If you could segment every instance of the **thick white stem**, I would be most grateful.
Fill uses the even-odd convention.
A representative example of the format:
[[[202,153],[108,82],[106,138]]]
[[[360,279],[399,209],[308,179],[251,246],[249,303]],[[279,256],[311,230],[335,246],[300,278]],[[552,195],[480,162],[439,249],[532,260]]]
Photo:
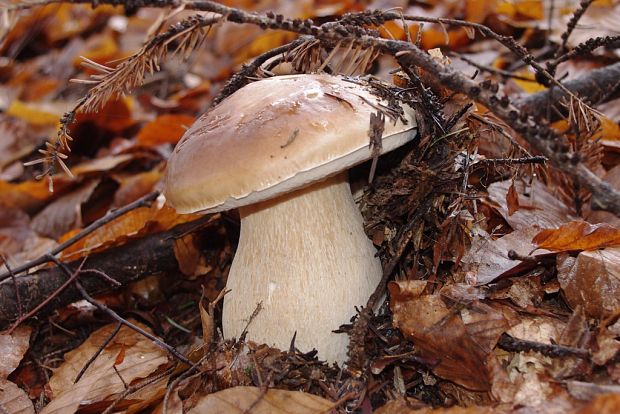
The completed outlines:
[[[355,306],[364,305],[380,281],[382,269],[374,248],[363,231],[362,218],[353,200],[345,174],[337,176],[285,196],[241,209],[241,231],[239,245],[228,277],[227,288],[232,290],[225,298],[223,313],[223,328],[225,337],[239,337],[258,303],[262,301],[262,309],[248,327],[248,339],[287,350],[295,331],[297,335],[295,345],[304,352],[316,347],[320,358],[332,362],[345,362],[348,339],[347,334],[335,334],[331,331],[348,322],[355,313]]]

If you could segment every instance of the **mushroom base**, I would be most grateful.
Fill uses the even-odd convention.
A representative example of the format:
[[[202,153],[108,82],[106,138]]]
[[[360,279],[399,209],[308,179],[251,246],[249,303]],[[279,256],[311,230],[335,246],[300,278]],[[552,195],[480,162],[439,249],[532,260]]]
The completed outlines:
[[[241,227],[239,245],[228,276],[227,287],[231,292],[224,297],[223,328],[225,337],[238,337],[247,326],[248,339],[287,350],[296,331],[295,346],[303,352],[316,348],[321,359],[341,363],[346,360],[348,338],[346,334],[336,334],[331,331],[348,322],[355,313],[355,306],[364,306],[381,279],[382,269],[374,247],[363,231],[362,217],[352,198],[346,175],[342,174],[280,198],[241,208]],[[261,309],[248,326],[248,321],[260,302]]]

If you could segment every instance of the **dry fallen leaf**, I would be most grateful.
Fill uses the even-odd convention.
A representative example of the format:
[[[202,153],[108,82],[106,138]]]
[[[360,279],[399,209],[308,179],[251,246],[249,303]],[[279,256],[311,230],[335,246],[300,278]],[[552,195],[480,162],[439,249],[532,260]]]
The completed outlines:
[[[491,407],[478,406],[466,407],[434,408],[429,407],[417,408],[416,404],[412,404],[411,402],[399,399],[390,401],[375,411],[374,414],[498,414],[507,413],[507,411]]]
[[[137,379],[146,378],[168,362],[167,352],[130,328],[123,326],[111,342],[89,367],[79,381],[74,384],[77,375],[89,359],[93,356],[115,328],[115,324],[110,324],[92,333],[90,337],[76,349],[65,354],[65,361],[57,368],[48,384],[52,395],[52,401],[43,409],[42,414],[70,414],[110,398],[125,390],[124,382],[128,384]],[[114,364],[122,348],[126,349],[122,363]],[[135,323],[148,332],[148,327]],[[142,400],[132,401],[139,404]]]
[[[390,282],[389,287],[394,325],[399,328],[404,335],[411,338],[419,355],[430,362],[433,372],[438,376],[454,382],[468,389],[480,391],[490,391],[493,382],[492,363],[494,356],[491,352],[500,335],[511,326],[501,313],[481,303],[475,301],[460,311],[455,307],[451,309],[445,304],[441,294],[419,296],[421,283],[406,282]]]
[[[99,183],[99,180],[91,180],[80,187],[62,196],[50,203],[40,212],[34,217],[31,223],[31,228],[41,235],[56,239],[68,231],[78,227],[82,227],[82,204],[86,203],[95,190]]]
[[[504,274],[508,273],[513,269],[521,271],[526,269],[527,263],[523,263],[508,258],[508,251],[513,250],[519,254],[527,256],[537,247],[531,243],[531,238],[537,233],[537,229],[530,227],[526,227],[494,240],[488,234],[476,235],[473,240],[471,247],[462,259],[464,269],[468,274],[468,278],[477,285],[482,285],[490,283]],[[539,250],[535,253],[544,254],[549,252],[543,250]]]
[[[1,333],[0,336],[0,379],[6,379],[10,373],[16,369],[29,347],[30,337],[32,330],[29,326],[20,326],[11,333],[13,334]]]
[[[539,228],[539,229],[557,227],[567,222],[576,218],[567,206],[541,182],[537,180],[533,181],[531,185],[527,189],[521,181],[514,182],[514,186],[519,197],[519,209],[512,214],[509,214],[509,208],[506,200],[509,189],[513,184],[512,180],[504,181],[491,184],[488,189],[489,198],[499,206],[499,211],[511,227],[515,230],[532,227]]]
[[[137,138],[137,143],[142,146],[151,147],[167,143],[176,144],[185,132],[187,128],[194,123],[195,118],[191,116],[179,114],[167,114],[159,116],[153,121],[146,124],[139,132]]]
[[[5,379],[0,379],[0,412],[14,414],[36,414],[32,403],[25,392],[15,384]]]
[[[100,251],[112,246],[117,246],[126,242],[129,238],[152,232],[167,230],[178,224],[184,223],[195,219],[200,216],[191,214],[179,215],[171,208],[156,201],[151,207],[144,207],[133,210],[99,228],[62,252],[61,256],[68,260],[74,260],[85,255]],[[68,232],[58,241],[62,242],[73,236],[76,232]]]
[[[538,247],[558,252],[586,250],[593,250],[620,245],[620,230],[614,227],[604,223],[592,224],[582,221],[572,221],[556,229],[546,229],[539,232],[532,240]]]
[[[203,396],[194,407],[189,410],[187,414],[200,414],[204,413],[215,414],[286,414],[290,413],[303,414],[315,414],[336,412],[332,409],[336,404],[317,396],[299,391],[293,391],[270,389],[264,392],[260,388],[254,387],[239,386]]]
[[[620,247],[615,247],[602,250],[581,252],[576,258],[566,255],[559,255],[558,260],[558,279],[566,300],[573,309],[581,305],[588,316],[601,319],[605,316],[616,312],[620,306]]]

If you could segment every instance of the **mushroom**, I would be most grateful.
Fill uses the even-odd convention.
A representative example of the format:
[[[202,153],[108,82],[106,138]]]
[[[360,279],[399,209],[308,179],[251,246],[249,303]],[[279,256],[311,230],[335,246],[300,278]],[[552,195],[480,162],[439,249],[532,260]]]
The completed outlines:
[[[348,337],[331,332],[350,320],[357,306],[364,305],[381,279],[382,269],[374,247],[363,231],[362,217],[352,197],[345,170],[374,156],[369,144],[370,116],[388,105],[373,93],[367,82],[323,74],[281,76],[256,81],[237,91],[201,117],[189,128],[169,159],[164,193],[168,203],[180,213],[215,212],[238,208],[241,220],[239,244],[228,276],[227,287],[231,291],[223,301],[223,335],[228,338],[238,336],[247,328],[249,339],[287,350],[296,331],[296,348],[306,351],[316,348],[320,357],[331,362],[345,362]],[[403,106],[396,117],[386,120],[380,147],[382,153],[392,150],[413,139],[416,134],[414,112],[409,106]]]

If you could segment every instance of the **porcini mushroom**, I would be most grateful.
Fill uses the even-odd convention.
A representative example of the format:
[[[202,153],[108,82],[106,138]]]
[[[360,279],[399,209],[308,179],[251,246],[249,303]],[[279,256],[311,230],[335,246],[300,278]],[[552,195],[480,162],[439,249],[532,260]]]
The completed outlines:
[[[259,302],[261,307],[248,329],[248,339],[287,350],[296,331],[296,348],[306,351],[316,348],[322,360],[343,362],[346,357],[348,337],[331,332],[350,320],[357,306],[364,305],[378,284],[382,271],[375,249],[363,230],[362,217],[352,197],[345,170],[370,158],[374,155],[369,145],[369,127],[371,115],[382,109],[388,113],[387,105],[365,82],[322,74],[274,77],[250,83],[201,116],[187,131],[169,159],[165,191],[166,201],[180,213],[215,212],[238,208],[241,220],[240,239],[226,286],[232,291],[224,298],[223,317],[223,332],[226,337],[240,336]],[[405,104],[396,116],[386,118],[382,138],[381,153],[387,152],[413,139],[416,133],[414,111]]]

